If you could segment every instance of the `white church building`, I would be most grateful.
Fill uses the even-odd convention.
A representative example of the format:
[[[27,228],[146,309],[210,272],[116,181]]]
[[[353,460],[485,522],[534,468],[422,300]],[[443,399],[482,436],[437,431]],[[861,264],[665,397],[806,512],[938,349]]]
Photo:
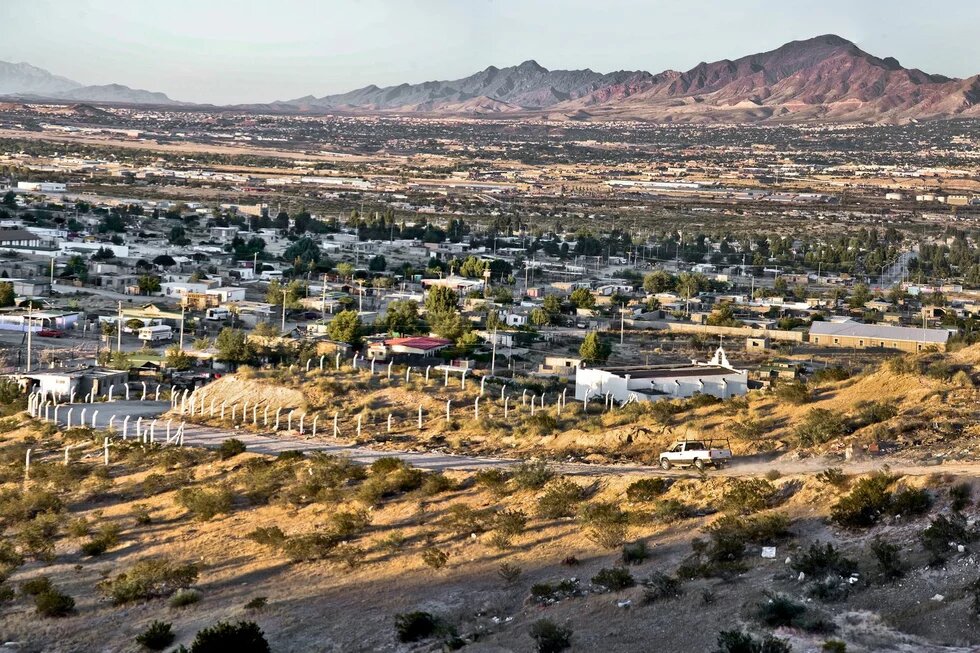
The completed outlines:
[[[747,394],[748,388],[748,375],[746,370],[738,370],[731,366],[723,349],[719,347],[710,361],[706,362],[693,361],[689,364],[677,365],[629,366],[593,368],[580,367],[576,371],[575,396],[577,400],[609,395],[616,401],[622,403],[628,401],[656,401],[690,397],[696,394],[707,394],[723,399]]]

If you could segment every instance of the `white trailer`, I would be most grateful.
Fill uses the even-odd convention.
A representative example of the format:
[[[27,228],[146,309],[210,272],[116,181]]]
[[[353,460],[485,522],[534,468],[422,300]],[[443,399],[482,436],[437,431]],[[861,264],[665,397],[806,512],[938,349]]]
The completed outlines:
[[[173,336],[173,331],[171,327],[166,325],[145,326],[139,330],[138,337],[140,340],[150,343],[172,340]]]

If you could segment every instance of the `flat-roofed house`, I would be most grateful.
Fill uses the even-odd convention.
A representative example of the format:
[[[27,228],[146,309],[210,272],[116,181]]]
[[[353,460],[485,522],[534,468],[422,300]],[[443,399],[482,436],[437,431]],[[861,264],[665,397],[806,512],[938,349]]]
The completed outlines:
[[[948,340],[954,332],[950,330],[861,323],[853,321],[835,322],[818,322],[813,322],[809,330],[809,343],[819,346],[862,349],[877,348],[894,349],[907,352],[917,352],[932,348],[945,352]]]

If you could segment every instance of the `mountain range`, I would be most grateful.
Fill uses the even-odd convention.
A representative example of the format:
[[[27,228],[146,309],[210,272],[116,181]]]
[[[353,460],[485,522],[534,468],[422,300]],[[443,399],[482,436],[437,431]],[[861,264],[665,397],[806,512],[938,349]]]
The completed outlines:
[[[899,122],[957,117],[980,117],[980,75],[961,80],[902,67],[893,57],[880,58],[867,53],[850,41],[833,34],[788,43],[773,50],[732,60],[701,63],[687,71],[668,70],[655,74],[644,71],[595,72],[591,70],[548,70],[532,60],[505,69],[492,66],[463,79],[381,87],[371,85],[347,93],[233,107],[242,110],[312,113],[381,113],[451,115],[539,116],[556,119],[596,120],[635,119],[663,122],[860,121]],[[166,95],[116,86],[85,86],[28,65],[0,63],[0,93],[78,101],[153,104],[174,104]]]

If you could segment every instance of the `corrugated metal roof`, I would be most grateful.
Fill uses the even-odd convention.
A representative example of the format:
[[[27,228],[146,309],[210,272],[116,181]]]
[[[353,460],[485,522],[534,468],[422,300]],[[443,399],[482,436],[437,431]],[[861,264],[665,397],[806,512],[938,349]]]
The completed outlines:
[[[945,344],[951,335],[949,330],[907,327],[849,322],[838,323],[814,321],[809,330],[811,336],[824,336],[853,337],[882,340],[922,342],[941,344]]]

